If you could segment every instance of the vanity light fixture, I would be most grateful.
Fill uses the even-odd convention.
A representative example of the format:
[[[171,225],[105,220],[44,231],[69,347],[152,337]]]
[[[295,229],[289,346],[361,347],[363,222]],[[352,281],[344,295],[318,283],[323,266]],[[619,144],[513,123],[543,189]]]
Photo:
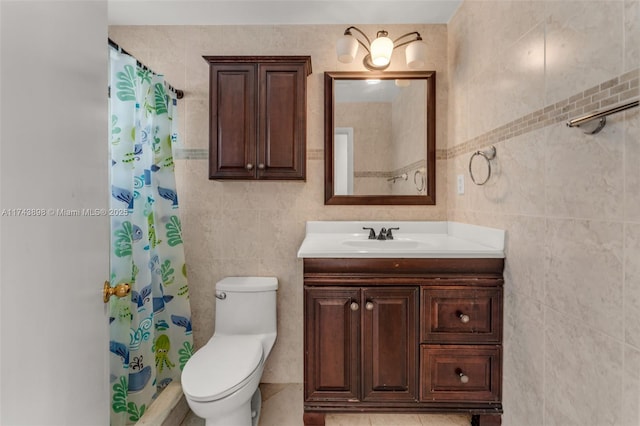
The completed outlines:
[[[418,32],[411,32],[403,35],[392,41],[385,30],[378,31],[376,37],[372,42],[361,30],[354,26],[350,26],[345,31],[343,36],[337,41],[336,49],[339,62],[348,63],[353,62],[358,50],[358,43],[365,49],[367,53],[363,59],[363,63],[366,68],[372,71],[380,71],[385,69],[389,66],[393,50],[399,47],[406,45],[405,53],[407,66],[412,69],[422,68],[425,64],[426,54],[426,46]],[[358,38],[352,33],[352,29],[362,36]]]

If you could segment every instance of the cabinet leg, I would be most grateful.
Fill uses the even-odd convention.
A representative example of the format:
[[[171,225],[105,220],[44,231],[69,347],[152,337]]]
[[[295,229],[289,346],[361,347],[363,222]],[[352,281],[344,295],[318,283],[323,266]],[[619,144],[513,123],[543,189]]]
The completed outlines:
[[[304,426],[325,426],[325,413],[313,412],[305,412],[303,415],[303,420]]]
[[[492,415],[472,415],[471,422],[471,426],[501,426],[501,415]]]

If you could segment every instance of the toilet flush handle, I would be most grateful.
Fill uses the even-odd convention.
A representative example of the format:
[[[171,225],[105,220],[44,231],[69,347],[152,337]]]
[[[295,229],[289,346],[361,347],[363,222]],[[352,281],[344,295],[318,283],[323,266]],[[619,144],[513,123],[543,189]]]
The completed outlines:
[[[216,292],[215,297],[220,300],[225,300],[227,296],[225,292]]]

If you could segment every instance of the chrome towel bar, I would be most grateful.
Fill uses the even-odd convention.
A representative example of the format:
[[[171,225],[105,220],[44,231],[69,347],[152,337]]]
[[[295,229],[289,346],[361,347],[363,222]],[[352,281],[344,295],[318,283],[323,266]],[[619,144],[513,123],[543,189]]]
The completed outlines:
[[[591,134],[597,134],[606,124],[606,116],[616,113],[621,112],[639,105],[639,99],[625,104],[620,104],[603,111],[596,111],[578,118],[572,119],[566,123],[568,127],[577,127],[595,120],[599,120],[599,121],[594,128],[587,131],[584,133]]]
[[[395,183],[397,181],[395,180],[403,179],[401,180],[406,180],[408,179],[408,175],[406,173],[402,173],[402,174],[387,178],[387,181],[394,181],[391,183]]]

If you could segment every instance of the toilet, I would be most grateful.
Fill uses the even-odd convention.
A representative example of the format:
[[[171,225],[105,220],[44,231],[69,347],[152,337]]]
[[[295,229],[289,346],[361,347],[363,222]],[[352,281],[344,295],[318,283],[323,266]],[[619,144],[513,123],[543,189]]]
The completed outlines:
[[[206,426],[257,426],[260,410],[260,392],[258,388],[266,360],[276,340],[276,291],[279,283],[275,277],[227,277],[216,283],[216,295],[215,332],[212,338],[188,360],[181,375],[183,392],[192,412],[206,421]]]

